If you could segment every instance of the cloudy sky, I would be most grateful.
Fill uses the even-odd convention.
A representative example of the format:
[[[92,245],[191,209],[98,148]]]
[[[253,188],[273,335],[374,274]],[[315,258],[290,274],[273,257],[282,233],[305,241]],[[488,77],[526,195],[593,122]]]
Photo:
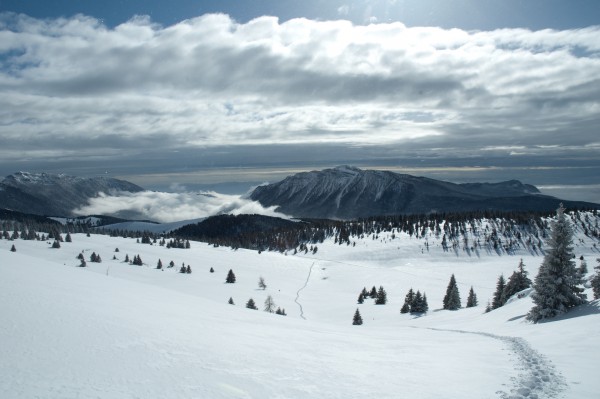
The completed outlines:
[[[177,191],[204,188],[233,192],[246,190],[252,184],[280,179],[289,173],[343,164],[386,169],[460,182],[517,179],[540,186],[545,193],[600,203],[600,1],[513,0],[495,1],[369,0],[155,1],[0,0],[0,176],[19,170],[61,172],[84,176],[108,174],[154,189]]]

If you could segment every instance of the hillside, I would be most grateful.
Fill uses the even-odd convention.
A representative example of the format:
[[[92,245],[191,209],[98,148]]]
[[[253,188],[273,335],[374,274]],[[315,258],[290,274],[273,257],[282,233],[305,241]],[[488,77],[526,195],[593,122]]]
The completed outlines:
[[[536,187],[513,180],[497,183],[480,183],[458,184],[386,171],[364,170],[349,166],[341,166],[331,169],[299,173],[288,177],[279,182],[258,187],[251,193],[250,198],[261,203],[264,207],[277,206],[278,212],[297,217],[340,219],[351,219],[387,215],[482,211],[552,211],[557,208],[561,200],[553,197],[541,195]],[[573,201],[562,201],[567,208],[592,209],[596,204]]]
[[[96,197],[99,193],[132,192],[141,192],[142,188],[129,182],[117,179],[105,177],[82,178],[60,174],[18,172],[8,176],[0,182],[0,208],[3,208],[25,213],[50,216],[60,216],[64,217],[73,216],[72,211],[77,208],[87,204],[89,198]]]
[[[532,306],[527,296],[484,315],[485,304],[492,296],[498,274],[510,275],[522,258],[532,278],[536,274],[543,255],[523,245],[510,252],[487,250],[470,251],[466,246],[445,250],[433,231],[418,239],[404,232],[381,232],[353,239],[354,245],[336,243],[332,237],[319,244],[317,254],[239,251],[192,241],[191,249],[182,250],[136,243],[136,239],[74,234],[72,243],[63,243],[59,249],[51,249],[48,242],[0,239],[0,297],[6,322],[0,325],[0,396],[13,398],[46,397],[160,397],[261,398],[274,397],[311,398],[347,398],[412,396],[422,398],[456,397],[465,398],[592,398],[600,389],[594,366],[600,353],[596,332],[600,327],[600,311],[597,300],[551,322],[530,325],[523,317]],[[471,285],[479,297],[478,307],[453,311],[439,310],[450,274],[455,273],[463,303]],[[427,293],[430,311],[422,317],[398,312],[410,287]],[[598,255],[597,238],[590,237],[576,224],[575,253],[587,258],[590,275]],[[377,307],[370,299],[359,305],[355,302],[361,288],[382,285],[387,290],[389,303]],[[288,313],[285,317],[244,308],[245,301],[252,297],[260,308],[269,294]],[[93,251],[104,260],[81,269],[75,255],[83,253],[87,261]],[[122,259],[140,254],[144,266],[125,264]],[[365,324],[352,327],[352,316],[358,307]],[[236,284],[224,284],[228,269],[235,271]],[[158,258],[166,265],[172,260],[177,267],[156,270]],[[192,274],[178,273],[180,264],[191,265]],[[262,275],[268,287],[261,291],[256,284]],[[599,217],[586,213],[591,225]],[[481,221],[482,232],[490,221]],[[236,305],[226,304],[231,296]]]

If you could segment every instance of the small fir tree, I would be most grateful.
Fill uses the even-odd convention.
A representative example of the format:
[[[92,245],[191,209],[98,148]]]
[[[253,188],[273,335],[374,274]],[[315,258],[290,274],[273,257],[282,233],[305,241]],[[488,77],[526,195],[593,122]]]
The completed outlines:
[[[379,289],[377,292],[375,303],[377,305],[385,305],[387,302],[387,294],[383,287],[381,285]]]
[[[364,297],[362,291],[359,295],[357,302],[359,304],[363,304],[364,302]]]
[[[425,292],[423,294],[423,303],[422,308],[424,313],[428,312],[429,308],[427,298]]]
[[[214,270],[212,266],[209,271],[210,273],[214,273]]]
[[[16,248],[14,244],[11,246],[10,252],[11,251],[12,252],[16,252]]]
[[[443,299],[443,309],[450,310],[455,310],[460,308],[460,297],[459,292],[454,274],[452,274],[447,288],[446,293]]]
[[[159,259],[157,263],[156,269],[162,269],[163,267],[163,265],[161,259]]]
[[[504,289],[506,284],[503,275],[499,275],[496,286],[496,290],[492,301],[492,309],[496,309],[504,305],[506,301],[505,293]]]
[[[366,289],[366,287],[363,287],[362,291],[361,292],[363,296],[363,298],[365,298],[369,297],[369,293]]]
[[[228,301],[228,304],[232,305],[236,305],[235,304],[233,300],[231,296]]]
[[[191,274],[192,272],[192,270],[190,266],[191,265],[187,265],[186,272],[187,274]]]
[[[509,278],[504,289],[503,295],[506,301],[507,300],[514,295],[519,292],[530,287],[531,287],[531,280],[527,276],[527,271],[525,271],[525,267],[522,258],[518,266],[518,270],[514,272]]]
[[[247,302],[246,304],[246,308],[252,309],[254,310],[258,310],[254,301],[251,297]]]
[[[353,325],[362,325],[363,323],[363,321],[358,308],[357,308],[354,315],[353,320]]]
[[[401,309],[401,313],[409,313],[411,310],[411,306],[414,300],[414,293],[412,288],[410,288],[406,296],[405,295],[405,300],[403,305]]]
[[[471,287],[468,296],[466,306],[467,308],[474,307],[478,305],[477,297],[472,286]]]
[[[65,241],[70,243],[72,242],[72,238],[69,232],[68,232],[65,238]]]
[[[236,277],[232,270],[233,269],[230,269],[227,275],[226,279],[226,283],[232,284],[236,282]]]
[[[569,221],[564,213],[564,209],[561,205],[557,211],[556,221],[552,225],[545,256],[533,285],[534,291],[531,296],[534,306],[527,315],[528,320],[535,322],[565,313],[570,309],[586,302],[586,297],[580,286],[583,282],[577,271],[574,260],[573,245],[573,232]]]
[[[423,297],[418,289],[417,292],[414,296],[411,306],[410,311],[412,313],[422,313],[426,312],[423,299]]]
[[[52,249],[53,248],[57,249],[61,247],[60,244],[61,243],[57,240],[55,240],[52,245]]]
[[[370,297],[372,298],[376,298],[377,296],[377,290],[375,286],[373,286],[369,294]]]

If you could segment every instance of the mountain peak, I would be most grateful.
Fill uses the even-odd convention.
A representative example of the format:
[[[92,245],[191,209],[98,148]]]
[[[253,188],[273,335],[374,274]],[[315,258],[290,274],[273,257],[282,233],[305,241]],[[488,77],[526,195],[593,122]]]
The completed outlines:
[[[404,214],[454,212],[489,211],[550,211],[556,209],[560,200],[540,194],[536,187],[516,180],[497,183],[473,183],[459,184],[386,171],[364,170],[348,165],[342,165],[331,169],[301,173],[290,176],[279,182],[258,187],[251,193],[250,198],[259,202],[264,206],[278,206],[277,211],[296,217],[351,219],[366,217]],[[571,202],[571,207],[584,207],[595,205],[581,202]]]

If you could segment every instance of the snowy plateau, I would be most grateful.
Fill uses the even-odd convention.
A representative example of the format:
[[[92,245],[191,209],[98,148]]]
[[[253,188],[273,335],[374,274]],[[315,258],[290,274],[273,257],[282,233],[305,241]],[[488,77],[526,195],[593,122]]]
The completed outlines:
[[[600,304],[594,299],[560,317],[534,325],[524,319],[533,304],[529,296],[513,297],[506,305],[485,314],[486,301],[491,300],[499,274],[509,277],[522,259],[531,279],[535,278],[544,255],[522,247],[512,253],[489,251],[442,250],[441,238],[429,233],[424,239],[388,232],[352,239],[356,245],[338,245],[331,238],[318,245],[318,253],[262,252],[213,246],[193,241],[190,249],[168,249],[162,246],[136,243],[136,239],[78,234],[55,250],[48,241],[0,240],[0,398],[368,398],[599,398],[600,388],[597,366],[600,359]],[[584,255],[591,277],[598,255],[597,241],[575,227],[574,246],[577,257]],[[426,292],[430,311],[420,317],[399,312],[409,288]],[[464,308],[456,311],[440,310],[450,275],[455,274]],[[384,286],[388,297],[387,305],[374,305],[372,298],[359,305],[356,300],[363,287]],[[261,310],[268,295],[287,313],[285,317]],[[93,252],[102,256],[102,262],[80,267],[76,256],[82,252],[87,261]],[[464,309],[468,290],[473,286],[480,305]],[[352,317],[358,307],[365,323],[352,326]],[[139,267],[123,261],[138,255],[145,263]],[[229,268],[237,275],[235,284],[224,283]],[[252,297],[260,310],[246,309],[245,304]],[[181,264],[190,265],[192,274],[178,273]],[[262,276],[267,286],[263,291],[257,284]],[[165,267],[156,269],[159,258]],[[176,267],[166,267],[171,260]]]

